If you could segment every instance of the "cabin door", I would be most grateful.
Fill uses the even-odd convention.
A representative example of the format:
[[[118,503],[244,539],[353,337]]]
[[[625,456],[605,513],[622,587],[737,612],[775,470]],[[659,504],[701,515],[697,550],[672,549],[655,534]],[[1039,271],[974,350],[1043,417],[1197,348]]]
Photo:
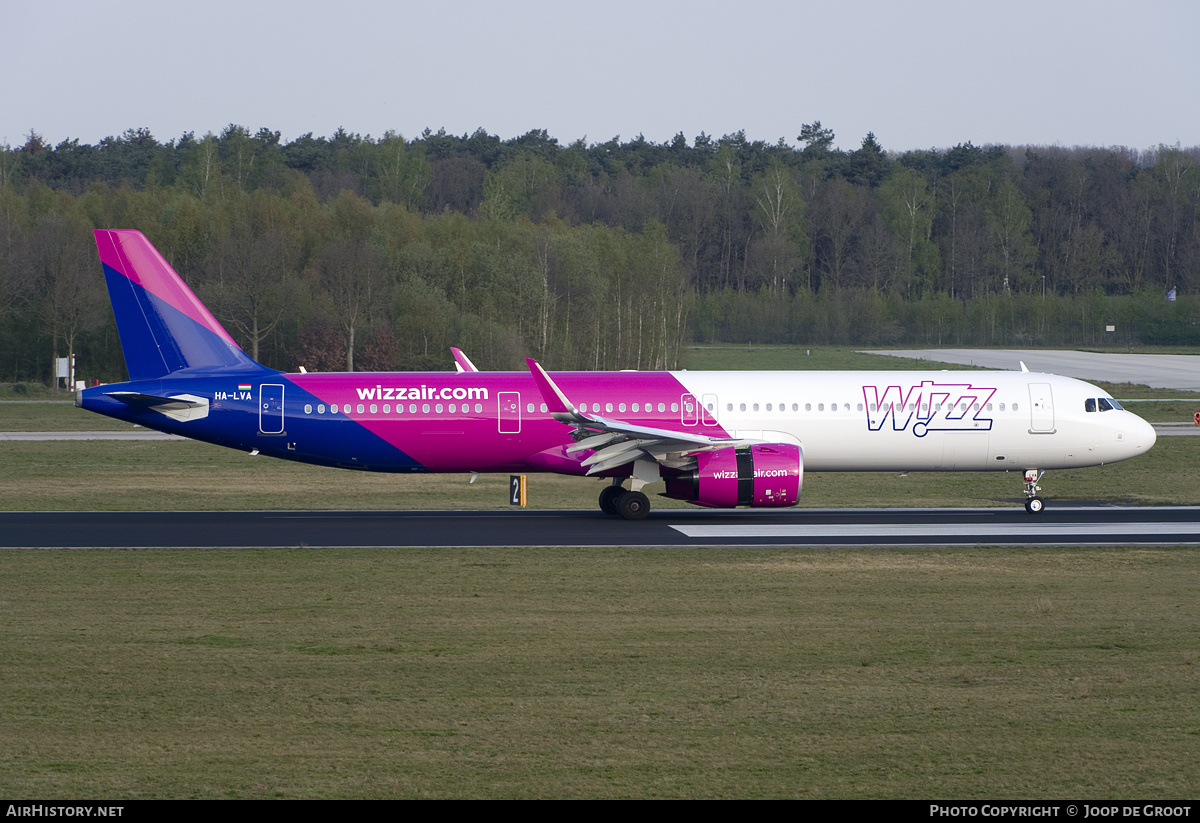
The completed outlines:
[[[284,430],[284,386],[280,384],[260,384],[259,411],[260,432],[264,434],[282,434]]]
[[[1047,383],[1030,383],[1029,388],[1031,415],[1031,424],[1030,431],[1036,433],[1054,433],[1055,427],[1051,384]]]
[[[499,433],[519,434],[521,430],[520,392],[501,392],[497,395],[499,399],[498,414],[498,429]]]
[[[694,396],[689,393],[681,396],[681,423],[685,426],[695,426],[699,423],[700,417],[700,407],[699,403]]]

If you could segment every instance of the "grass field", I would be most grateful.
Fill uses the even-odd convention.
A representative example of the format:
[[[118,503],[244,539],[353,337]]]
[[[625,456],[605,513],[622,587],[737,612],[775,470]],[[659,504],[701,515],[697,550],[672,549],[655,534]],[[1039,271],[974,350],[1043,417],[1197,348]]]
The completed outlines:
[[[360,510],[495,509],[507,507],[507,475],[482,475],[475,484],[468,483],[468,475],[394,475],[344,471],[286,462],[190,441],[50,441],[0,444],[0,511],[121,510],[356,509]],[[801,500],[801,507],[1015,506],[1023,499],[1021,473],[806,473]],[[1200,437],[1161,437],[1149,454],[1115,465],[1047,473],[1042,486],[1051,505],[1056,501],[1094,501],[1200,505]],[[531,509],[593,509],[604,481],[532,473],[528,478]],[[106,420],[69,406],[44,406],[46,430],[67,430],[67,419],[86,429]],[[10,410],[15,408],[23,415],[36,406],[0,406],[0,430],[9,430]],[[688,507],[685,503],[654,496],[654,507]],[[22,419],[22,424],[33,430],[32,420]]]
[[[483,475],[472,485],[467,475],[396,475],[345,471],[286,462],[190,441],[128,442],[11,442],[0,445],[0,511],[327,509],[374,510],[443,510],[508,508],[507,475]],[[1021,473],[805,473],[801,507],[1019,506],[1023,498]],[[1042,483],[1049,506],[1058,501],[1097,501],[1200,505],[1200,437],[1163,437],[1146,456],[1109,466],[1047,473]],[[529,502],[532,509],[594,509],[604,481],[533,473],[529,477]],[[686,503],[653,496],[652,506],[689,508]],[[663,487],[649,486],[652,495]]]
[[[1200,793],[1199,666],[1200,555],[1190,550],[571,550],[573,549],[260,551],[5,551],[0,641],[0,794],[11,797],[98,798],[181,797],[562,797],[1191,798]]]
[[[407,797],[1190,798],[1200,793],[1200,554],[1192,549],[574,549],[324,550],[285,548],[241,551],[0,551],[0,796],[33,798],[276,798]],[[307,467],[185,441],[0,443],[0,505],[4,510],[325,508],[344,509],[505,508],[506,477],[378,475]],[[807,506],[1019,505],[1021,477],[1011,474],[808,474],[801,503]],[[1162,437],[1149,455],[1112,466],[1047,474],[1048,499],[1200,503],[1200,437]],[[67,406],[0,404],[0,430],[84,430],[123,426]],[[531,502],[543,508],[594,508],[598,482],[531,474]],[[1187,398],[1155,406],[1148,417],[1191,407]],[[830,353],[841,369],[853,353]]]

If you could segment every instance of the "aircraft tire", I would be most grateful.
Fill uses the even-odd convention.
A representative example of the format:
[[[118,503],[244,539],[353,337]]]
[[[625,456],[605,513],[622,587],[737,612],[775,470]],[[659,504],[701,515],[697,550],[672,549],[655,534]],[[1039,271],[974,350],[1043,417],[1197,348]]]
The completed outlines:
[[[1039,497],[1035,496],[1026,500],[1025,507],[1028,512],[1032,514],[1040,514],[1044,509],[1044,501]]]
[[[626,520],[641,520],[647,517],[650,510],[649,500],[644,493],[633,491],[628,491],[621,495],[618,501],[619,514]]]
[[[599,506],[602,512],[606,514],[615,516],[620,514],[619,505],[619,498],[624,494],[626,490],[619,486],[608,486],[603,489],[599,496]]]

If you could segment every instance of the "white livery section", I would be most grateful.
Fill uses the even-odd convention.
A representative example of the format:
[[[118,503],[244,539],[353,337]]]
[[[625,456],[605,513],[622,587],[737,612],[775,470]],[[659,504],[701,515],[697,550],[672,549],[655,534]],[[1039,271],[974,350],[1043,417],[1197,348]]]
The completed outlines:
[[[1022,372],[885,372],[723,373],[674,374],[702,402],[705,411],[738,441],[791,443],[802,447],[806,471],[964,471],[1065,469],[1101,465],[1131,458],[1147,451],[1156,441],[1152,426],[1124,409],[1104,391],[1083,381],[1053,375]]]
[[[666,481],[665,496],[708,507],[782,507],[798,503],[805,471],[1022,471],[1027,509],[1031,514],[1043,511],[1039,482],[1046,470],[1105,465],[1142,454],[1156,442],[1153,428],[1094,385],[1070,378],[1027,372],[848,372],[670,373],[684,391],[678,428],[649,427],[612,416],[612,402],[604,402],[605,416],[595,414],[600,404],[576,406],[534,360],[527,361],[552,417],[575,428],[569,454],[592,451],[582,462],[590,474],[630,467],[630,491],[623,490],[619,476],[600,496],[601,510],[635,520],[647,515],[648,501],[641,489],[660,478]],[[656,404],[660,414],[668,405],[660,399]],[[616,412],[623,414],[627,404],[618,402]]]

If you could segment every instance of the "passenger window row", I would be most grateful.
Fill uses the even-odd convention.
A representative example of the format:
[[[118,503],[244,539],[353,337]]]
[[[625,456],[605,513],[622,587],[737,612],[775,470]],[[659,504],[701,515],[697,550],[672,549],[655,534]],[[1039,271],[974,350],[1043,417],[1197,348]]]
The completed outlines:
[[[424,403],[420,405],[421,413],[444,413],[457,414],[461,404],[461,413],[466,414],[471,413],[471,404],[467,403],[434,404]],[[355,410],[358,414],[367,413],[368,407],[371,414],[378,414],[380,409],[379,405],[373,403],[368,405],[359,403],[356,408],[349,404],[332,404],[327,408],[331,414],[343,413],[348,414]],[[315,414],[326,414],[326,406],[322,403],[315,406]],[[405,405],[397,403],[395,407],[395,413],[399,415],[405,413]],[[414,414],[418,412],[418,404],[413,403],[408,405],[408,413]],[[314,414],[314,407],[307,403],[304,407],[304,414],[309,415]],[[382,413],[391,414],[393,409],[391,404],[383,404]],[[478,414],[483,412],[483,405],[477,402],[474,406],[474,412]]]
[[[666,413],[667,403],[616,403],[603,403],[603,413],[623,413],[629,410],[636,413],[640,411]],[[776,412],[800,412],[800,403],[766,403],[761,408],[759,403],[738,403],[738,412]],[[420,405],[421,413],[459,413],[468,414],[472,412],[471,403],[434,404],[424,403]],[[1101,412],[1123,408],[1113,398],[1090,398],[1085,401],[1085,412]],[[363,415],[369,409],[371,414],[379,413],[379,404],[357,404],[356,408],[349,404],[331,404],[328,411],[333,414],[356,412]],[[816,403],[815,407],[817,412],[851,411],[851,403]],[[958,411],[993,411],[993,404],[963,403]],[[581,403],[579,409],[583,412],[601,413],[602,403]],[[526,403],[526,412],[532,414],[536,412],[548,413],[547,404]],[[395,414],[405,414],[405,404],[395,404]],[[315,408],[317,414],[326,414],[326,404],[318,404]],[[814,403],[804,403],[803,410],[808,413],[814,411]],[[305,404],[304,409],[305,415],[315,413],[312,404]],[[408,405],[408,413],[417,414],[419,404]],[[392,404],[383,404],[382,409],[385,414],[392,414]],[[483,405],[477,402],[474,406],[474,414],[483,413]],[[671,413],[679,413],[679,403],[670,403]],[[944,404],[933,404],[934,413],[943,411]],[[890,411],[904,412],[904,405],[894,405]],[[929,404],[920,404],[920,412],[929,413]],[[918,411],[918,404],[910,403],[907,410],[913,412]],[[726,403],[726,412],[734,412],[734,403]],[[1019,411],[1019,404],[1011,403],[1008,410]],[[1006,411],[1006,403],[998,403],[998,411]],[[864,404],[856,403],[857,411],[864,412]],[[869,410],[876,412],[880,408],[872,403]],[[710,403],[706,406],[711,413],[714,406]]]

